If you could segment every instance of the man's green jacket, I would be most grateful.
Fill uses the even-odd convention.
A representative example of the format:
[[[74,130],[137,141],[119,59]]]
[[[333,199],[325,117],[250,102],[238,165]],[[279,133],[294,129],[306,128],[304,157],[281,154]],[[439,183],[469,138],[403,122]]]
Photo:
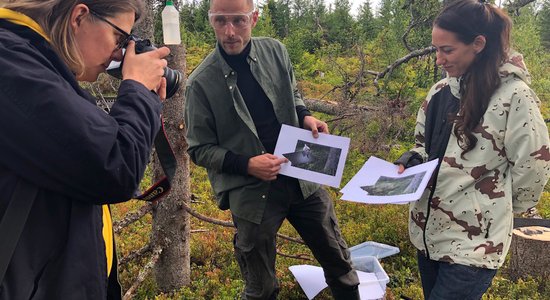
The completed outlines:
[[[222,173],[222,167],[227,151],[251,157],[264,154],[265,150],[259,138],[253,121],[237,86],[237,75],[222,57],[218,46],[214,49],[194,71],[186,82],[186,96],[185,119],[187,129],[188,151],[193,162],[207,169],[209,178],[221,209],[230,209],[235,216],[260,224],[268,196],[270,182],[250,176]],[[271,101],[279,123],[299,127],[299,122],[295,107],[304,103],[297,89],[293,70],[287,51],[283,44],[271,38],[252,38],[250,54],[247,58],[253,75]],[[303,196],[308,197],[320,187],[316,184],[304,181],[300,181]]]

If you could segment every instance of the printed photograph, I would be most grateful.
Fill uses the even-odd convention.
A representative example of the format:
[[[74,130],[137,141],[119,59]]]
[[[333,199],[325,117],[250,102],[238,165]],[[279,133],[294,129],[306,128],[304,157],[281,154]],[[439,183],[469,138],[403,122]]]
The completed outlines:
[[[394,177],[381,176],[374,185],[366,186],[360,187],[370,195],[381,196],[390,196],[408,194],[415,193],[419,186],[426,172],[423,172],[412,175],[398,178]]]
[[[332,176],[336,174],[342,149],[314,143],[308,142],[301,140],[297,140],[295,152],[282,154],[292,163],[290,164],[294,167],[299,168]]]

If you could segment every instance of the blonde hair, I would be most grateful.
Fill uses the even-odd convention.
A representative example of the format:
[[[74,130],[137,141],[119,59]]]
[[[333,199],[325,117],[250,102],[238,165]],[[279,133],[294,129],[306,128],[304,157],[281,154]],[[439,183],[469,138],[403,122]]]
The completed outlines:
[[[39,24],[48,36],[54,49],[61,58],[67,65],[77,76],[82,74],[84,67],[82,56],[76,44],[74,33],[70,25],[70,19],[72,12],[76,5],[80,4],[84,4],[99,15],[105,17],[113,17],[120,13],[129,12],[134,12],[136,23],[139,19],[144,11],[144,6],[142,0],[8,0],[8,3],[0,4],[1,7],[10,9],[26,15]]]

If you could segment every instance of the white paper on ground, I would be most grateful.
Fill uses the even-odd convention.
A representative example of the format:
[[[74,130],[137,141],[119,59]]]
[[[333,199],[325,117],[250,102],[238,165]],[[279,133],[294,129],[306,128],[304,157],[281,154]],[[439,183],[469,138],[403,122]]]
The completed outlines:
[[[373,204],[400,204],[418,200],[422,195],[437,165],[438,161],[434,160],[412,167],[408,168],[401,174],[397,174],[398,166],[373,156],[371,156],[363,166],[346,185],[340,192],[342,193],[341,199],[349,201]],[[380,178],[385,178],[391,185],[391,181],[397,182],[409,178],[410,185],[404,190],[402,194],[395,190],[390,190],[390,194],[386,194],[372,195],[360,187],[367,186],[374,186]],[[415,192],[406,192],[411,189]],[[391,194],[394,192],[398,194]]]
[[[307,265],[297,265],[288,267],[291,271],[306,295],[310,300],[312,299],[325,288],[328,286],[325,281],[323,269],[319,267],[315,266]]]
[[[284,157],[284,154],[302,154],[302,149],[306,149],[301,144],[309,145],[310,149],[320,149],[314,151],[320,151],[327,154],[324,161],[317,161],[316,165],[312,159],[310,164],[317,168],[313,170],[302,167],[293,166],[291,162],[286,163],[281,165],[280,174],[317,183],[323,184],[339,188],[342,177],[345,163],[349,148],[350,138],[321,133],[317,139],[313,137],[311,131],[286,125],[283,124],[275,147],[274,154],[279,157]]]
[[[296,265],[294,266],[290,266],[289,268],[307,297],[311,300],[319,293],[328,286],[325,281],[323,269],[320,267],[308,265]],[[375,274],[361,271],[357,271],[360,284],[358,288],[362,300],[378,299],[383,298],[385,292],[380,285]]]

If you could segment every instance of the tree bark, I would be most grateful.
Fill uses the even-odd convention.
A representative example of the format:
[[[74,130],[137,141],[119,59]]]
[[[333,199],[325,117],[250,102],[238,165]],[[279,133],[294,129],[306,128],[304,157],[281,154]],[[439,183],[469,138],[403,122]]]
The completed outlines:
[[[518,228],[513,230],[513,236],[511,246],[511,256],[509,268],[510,277],[514,280],[521,278],[524,279],[529,276],[543,278],[550,278],[550,246],[550,228],[538,226],[531,226]]]
[[[165,131],[178,162],[176,173],[172,182],[170,192],[154,205],[153,211],[152,242],[154,246],[160,246],[162,250],[154,268],[154,274],[158,289],[163,292],[172,292],[190,283],[190,221],[188,213],[183,209],[183,203],[191,203],[190,183],[189,158],[186,151],[188,146],[185,137],[185,130],[183,118],[184,100],[184,77],[179,89],[171,98],[164,101],[163,115]],[[154,21],[154,5],[159,3],[162,8],[166,1],[147,0],[147,14],[141,24],[140,29],[135,31],[145,38],[153,39]],[[169,45],[171,52],[167,59],[169,67],[185,74],[186,64],[185,49],[183,45]],[[152,166],[153,176],[156,181],[164,175],[158,160],[155,155]],[[154,41],[159,47],[162,41]]]
[[[163,250],[155,269],[155,276],[158,288],[164,292],[170,292],[179,289],[190,282],[190,223],[189,216],[183,207],[183,203],[189,204],[191,199],[190,184],[189,158],[186,152],[188,146],[184,136],[185,128],[183,118],[184,100],[183,85],[183,81],[179,90],[172,98],[165,100],[163,112],[165,129],[175,154],[178,160],[178,168],[174,179],[171,183],[172,187],[170,192],[165,198],[160,200],[153,212],[153,241],[163,246]],[[183,45],[169,45],[171,52],[168,62],[169,67],[179,70],[185,75],[185,50]],[[158,174],[159,164],[155,164],[155,174]]]
[[[136,36],[140,38],[145,38],[149,39],[154,42],[153,37],[154,29],[154,25],[155,9],[154,11],[155,4],[159,0],[146,0],[145,3],[146,7],[144,12],[140,19],[136,25],[133,29],[132,33]]]

